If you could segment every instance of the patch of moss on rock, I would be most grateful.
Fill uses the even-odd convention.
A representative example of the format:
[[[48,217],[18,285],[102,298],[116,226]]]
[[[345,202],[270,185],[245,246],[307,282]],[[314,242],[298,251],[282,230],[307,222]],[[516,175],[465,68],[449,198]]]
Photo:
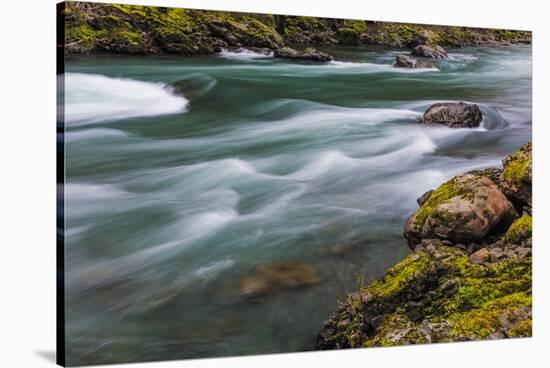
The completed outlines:
[[[532,144],[529,142],[523,146],[517,151],[505,157],[503,161],[503,171],[500,180],[500,184],[504,192],[518,207],[525,206],[531,207],[532,197]]]
[[[524,215],[512,223],[512,224],[507,231],[504,237],[505,241],[518,244],[532,236],[532,218],[529,214],[524,214]]]
[[[420,226],[424,224],[424,223],[428,217],[434,210],[438,205],[444,203],[457,196],[461,196],[464,194],[463,187],[457,180],[457,177],[453,177],[453,178],[443,184],[434,191],[416,213],[415,219],[415,223]]]
[[[412,254],[392,268],[382,277],[343,302],[327,322],[318,339],[318,349],[330,349],[363,346],[386,346],[423,343],[487,339],[520,336],[530,336],[531,306],[531,258],[510,258],[492,264],[480,265],[469,262],[466,254],[460,250],[435,243],[425,251]]]

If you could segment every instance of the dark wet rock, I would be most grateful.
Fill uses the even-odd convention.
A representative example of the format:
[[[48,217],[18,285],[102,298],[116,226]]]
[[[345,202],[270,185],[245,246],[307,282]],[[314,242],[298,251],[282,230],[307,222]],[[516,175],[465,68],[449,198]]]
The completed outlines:
[[[423,115],[422,122],[429,125],[444,125],[451,128],[473,128],[479,126],[482,120],[482,114],[479,108],[476,104],[467,104],[463,102],[447,102],[443,103],[437,103],[429,107]]]
[[[420,45],[413,48],[412,53],[414,55],[428,58],[439,59],[447,59],[448,57],[447,52],[440,46],[436,46],[432,47],[425,45]]]
[[[513,206],[510,202],[493,182],[484,176],[466,174],[453,178],[436,189],[422,206],[408,219],[404,233],[409,245],[412,249],[424,239],[431,239],[435,238],[450,242],[449,244],[460,242],[465,243],[474,242],[481,239],[498,227],[507,227],[517,218],[517,214]]]
[[[241,280],[239,287],[241,296],[246,297],[254,297],[269,294],[281,289],[294,289],[301,288],[318,284],[321,280],[316,269],[312,266],[308,264],[300,262],[281,262],[279,263],[260,265],[256,267],[252,275]]]
[[[222,23],[216,22],[212,22],[207,25],[210,30],[210,32],[213,36],[223,38],[229,31]]]
[[[307,48],[302,51],[298,51],[289,47],[283,47],[279,49],[276,49],[274,52],[275,57],[289,59],[309,61],[323,62],[327,62],[333,60],[332,56],[325,53],[319,51],[311,47]]]
[[[170,90],[173,94],[182,96],[188,99],[194,99],[199,97],[207,93],[210,89],[216,82],[212,77],[205,75],[201,75],[199,76],[195,76],[172,82],[165,87]]]
[[[433,68],[434,64],[430,62],[417,60],[416,58],[409,56],[401,55],[397,55],[394,67],[405,68],[415,69],[418,68]]]
[[[503,171],[501,175],[501,185],[505,194],[515,203],[519,206],[526,206],[530,208],[532,205],[532,144],[529,142],[520,148],[520,150],[505,157],[503,161]]]

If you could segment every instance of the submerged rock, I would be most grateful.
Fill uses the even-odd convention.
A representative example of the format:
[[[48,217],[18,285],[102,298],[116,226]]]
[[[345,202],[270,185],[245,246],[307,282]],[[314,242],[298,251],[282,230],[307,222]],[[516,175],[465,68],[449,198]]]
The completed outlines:
[[[181,80],[175,81],[167,85],[166,88],[172,92],[173,94],[182,96],[188,99],[194,99],[204,95],[216,84],[216,80],[210,76],[204,75],[195,75]]]
[[[305,263],[299,262],[283,262],[257,266],[254,271],[254,274],[241,280],[239,288],[241,297],[252,297],[264,295],[271,293],[279,289],[295,289],[314,285],[319,283],[321,279],[315,267]]]
[[[437,59],[447,59],[448,55],[446,51],[440,46],[436,46],[432,47],[422,44],[413,48],[412,53],[414,55],[430,58]]]
[[[496,184],[486,177],[467,174],[453,178],[436,189],[413,215],[407,221],[404,234],[412,250],[423,239],[431,239],[435,238],[449,241],[453,243],[465,243],[474,242],[483,238],[492,231],[509,226],[517,216],[515,209],[508,199],[499,189]]]
[[[529,142],[520,148],[520,150],[505,157],[503,161],[503,166],[504,168],[500,180],[504,193],[514,201],[519,206],[532,206],[532,144]]]
[[[451,128],[469,128],[478,127],[482,120],[482,114],[479,108],[476,104],[467,104],[463,102],[446,102],[444,103],[437,103],[429,107],[424,114],[422,120],[423,124],[438,125],[445,125]]]
[[[284,47],[274,50],[275,57],[282,58],[300,60],[314,61],[321,62],[327,62],[333,60],[332,56],[314,49],[316,48],[309,47],[302,51],[298,51],[289,47]]]
[[[409,68],[413,69],[418,68],[433,68],[434,64],[430,62],[426,61],[420,61],[416,59],[413,57],[402,55],[397,55],[394,67],[405,68]]]

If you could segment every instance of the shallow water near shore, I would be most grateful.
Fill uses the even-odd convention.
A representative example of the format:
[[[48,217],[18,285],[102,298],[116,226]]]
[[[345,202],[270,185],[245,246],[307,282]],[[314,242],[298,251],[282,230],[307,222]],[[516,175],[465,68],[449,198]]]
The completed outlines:
[[[531,46],[497,48],[469,48],[449,50],[450,59],[436,62],[437,69],[406,70],[391,67],[395,56],[406,51],[381,48],[326,48],[337,60],[326,64],[294,63],[259,54],[229,52],[207,57],[78,57],[69,59],[65,76],[66,180],[66,261],[67,364],[85,364],[208,357],[311,350],[324,322],[335,308],[338,298],[379,276],[410,252],[401,234],[407,217],[417,208],[416,198],[455,175],[474,169],[500,165],[500,159],[531,139]],[[304,289],[280,291],[254,300],[239,298],[239,280],[250,275],[256,265],[287,261],[306,262],[318,269],[322,282]],[[479,103],[484,118],[480,129],[456,129],[424,127],[417,121],[430,104],[443,101],[463,101]],[[167,84],[184,79],[190,85],[185,97],[175,95]]]

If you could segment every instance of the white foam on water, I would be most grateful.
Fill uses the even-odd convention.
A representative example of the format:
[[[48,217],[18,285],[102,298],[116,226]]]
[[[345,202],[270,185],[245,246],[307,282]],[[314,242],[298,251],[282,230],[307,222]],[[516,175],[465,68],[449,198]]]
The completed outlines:
[[[355,160],[345,155],[341,152],[337,150],[331,150],[320,154],[304,167],[289,176],[290,178],[300,180],[312,180],[332,170],[336,170],[340,168],[348,168],[357,166]]]
[[[255,52],[251,50],[243,48],[240,48],[236,50],[231,50],[224,49],[218,54],[220,57],[232,60],[250,60],[270,58],[274,55],[272,51],[268,54],[258,53],[260,52]]]
[[[336,61],[334,60],[326,64],[328,66],[338,68],[344,68],[355,69],[359,71],[372,73],[379,72],[412,73],[433,72],[437,72],[440,70],[436,67],[428,68],[402,68],[394,67],[393,64],[382,64],[372,63],[358,62]]]
[[[93,128],[89,129],[66,132],[66,137],[67,141],[80,141],[97,139],[110,138],[114,138],[127,137],[130,135],[127,133],[116,129],[104,128]]]
[[[102,75],[77,73],[66,73],[64,86],[65,96],[65,122],[70,125],[81,125],[139,117],[155,116],[183,112],[188,104],[188,100],[181,96],[174,95],[161,83],[140,81],[126,78],[113,78]]]

